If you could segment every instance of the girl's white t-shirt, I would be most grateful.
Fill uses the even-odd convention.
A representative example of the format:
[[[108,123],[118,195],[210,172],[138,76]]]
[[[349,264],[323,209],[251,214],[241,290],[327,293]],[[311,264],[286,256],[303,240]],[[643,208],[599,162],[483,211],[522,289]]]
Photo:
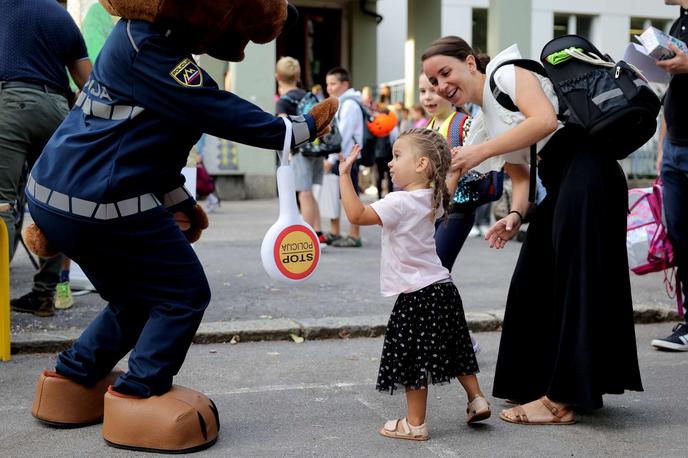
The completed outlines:
[[[435,231],[434,223],[436,219],[432,212],[433,189],[422,189],[411,191],[397,191],[389,193],[382,199],[370,204],[382,222],[381,272],[380,276],[382,296],[390,296],[417,291],[433,283],[451,278],[448,269],[444,268],[436,252],[434,235]],[[441,206],[436,217],[442,217],[443,212]]]

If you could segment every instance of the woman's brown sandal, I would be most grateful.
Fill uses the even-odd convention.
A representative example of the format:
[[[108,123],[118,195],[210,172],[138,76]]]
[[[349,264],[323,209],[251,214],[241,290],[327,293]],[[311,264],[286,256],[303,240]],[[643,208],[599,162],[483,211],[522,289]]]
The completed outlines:
[[[391,438],[418,441],[425,441],[430,439],[427,428],[426,423],[418,426],[414,426],[409,424],[406,418],[387,421],[379,430],[379,433],[383,436]]]
[[[533,425],[568,425],[576,423],[575,416],[570,420],[563,420],[563,418],[573,412],[568,407],[558,408],[550,401],[545,397],[538,399],[550,412],[554,418],[546,421],[530,421],[528,418],[524,408],[520,405],[511,409],[515,414],[517,418],[511,418],[505,414],[505,410],[500,413],[500,418],[507,422],[516,424]]]
[[[482,396],[478,394],[472,399],[474,400],[468,402],[466,413],[466,420],[469,424],[481,421],[490,418],[491,414],[490,405],[488,401]]]

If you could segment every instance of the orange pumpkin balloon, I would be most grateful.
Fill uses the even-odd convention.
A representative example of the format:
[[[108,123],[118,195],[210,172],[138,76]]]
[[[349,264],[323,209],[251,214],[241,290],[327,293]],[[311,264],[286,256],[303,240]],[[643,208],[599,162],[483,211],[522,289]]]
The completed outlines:
[[[368,127],[371,133],[375,136],[380,137],[384,137],[390,134],[394,128],[397,124],[397,119],[396,115],[392,112],[388,113],[377,113],[374,117],[372,121],[368,122]]]

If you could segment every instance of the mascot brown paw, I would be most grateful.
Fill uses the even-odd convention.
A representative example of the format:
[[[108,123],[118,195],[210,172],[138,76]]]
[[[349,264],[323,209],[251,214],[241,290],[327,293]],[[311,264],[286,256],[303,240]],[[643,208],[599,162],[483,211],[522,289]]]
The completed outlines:
[[[56,373],[51,371],[45,370],[40,374],[36,387],[32,410],[32,415],[42,422],[61,427],[74,427],[90,425],[102,421],[104,405],[104,396],[108,388],[123,373],[121,370],[115,369],[92,387],[86,387]]]
[[[53,248],[41,230],[35,224],[31,224],[23,229],[22,233],[22,237],[28,249],[36,255],[42,258],[50,258],[56,256],[60,252]]]
[[[317,133],[316,136],[321,137],[330,131],[330,125],[338,109],[339,105],[338,99],[334,97],[330,97],[312,107],[308,114],[313,116]]]
[[[186,237],[189,242],[193,243],[200,239],[203,230],[207,229],[209,225],[207,214],[199,204],[196,204],[187,210],[174,212],[174,217],[175,221]]]
[[[209,398],[201,393],[175,384],[171,390],[162,395],[143,398],[121,394],[110,387],[105,395],[103,434],[105,441],[113,447],[143,451],[170,453],[186,453],[200,450],[212,446],[217,440],[219,429],[219,418],[216,406]]]

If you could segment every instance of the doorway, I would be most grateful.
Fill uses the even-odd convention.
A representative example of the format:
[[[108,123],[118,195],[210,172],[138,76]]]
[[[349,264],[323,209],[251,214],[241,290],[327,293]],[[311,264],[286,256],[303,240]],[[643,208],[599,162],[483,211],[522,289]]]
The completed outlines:
[[[333,8],[315,8],[299,7],[299,18],[297,23],[289,30],[278,37],[276,43],[276,59],[285,56],[291,56],[299,61],[302,71],[302,85],[306,88],[310,88],[315,84],[319,84],[325,87],[325,75],[331,69],[341,65],[341,44],[342,10]]]

